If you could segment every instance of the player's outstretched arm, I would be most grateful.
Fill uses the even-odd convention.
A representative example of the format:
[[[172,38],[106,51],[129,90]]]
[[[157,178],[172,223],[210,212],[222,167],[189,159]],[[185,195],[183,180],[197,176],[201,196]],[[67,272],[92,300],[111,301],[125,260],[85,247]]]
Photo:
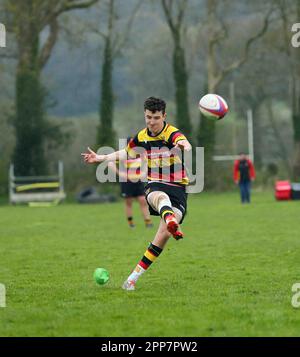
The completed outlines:
[[[105,155],[97,155],[93,150],[88,147],[87,152],[81,154],[83,157],[85,162],[90,164],[100,162],[105,160]]]
[[[88,147],[88,151],[85,153],[80,154],[83,156],[85,162],[90,164],[103,162],[104,161],[110,161],[123,160],[126,158],[127,154],[127,153],[125,150],[125,149],[106,155],[100,155],[96,154],[93,150]]]

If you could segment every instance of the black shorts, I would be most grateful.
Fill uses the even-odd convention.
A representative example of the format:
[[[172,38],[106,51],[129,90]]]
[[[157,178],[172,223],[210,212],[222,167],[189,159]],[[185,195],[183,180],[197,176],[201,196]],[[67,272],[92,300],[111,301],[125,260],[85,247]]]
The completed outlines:
[[[135,182],[137,183],[131,182],[122,182],[120,183],[121,189],[121,193],[122,197],[127,198],[133,197],[144,196],[144,183],[142,182]]]
[[[186,191],[185,186],[175,186],[162,183],[153,182],[152,184],[151,182],[146,185],[145,190],[146,199],[149,207],[150,216],[151,215],[159,216],[159,213],[152,208],[147,199],[147,197],[151,192],[160,191],[164,192],[169,196],[172,206],[177,208],[178,209],[182,212],[182,218],[180,222],[178,223],[182,223],[186,214],[187,210],[187,195]]]

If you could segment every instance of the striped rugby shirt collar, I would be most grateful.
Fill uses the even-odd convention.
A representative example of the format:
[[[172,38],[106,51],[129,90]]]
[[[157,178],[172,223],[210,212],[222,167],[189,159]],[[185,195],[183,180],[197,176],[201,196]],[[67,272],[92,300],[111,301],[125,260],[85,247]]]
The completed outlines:
[[[148,136],[152,137],[156,137],[160,135],[166,128],[167,124],[165,120],[164,123],[164,125],[161,131],[155,135],[152,134],[148,128],[147,127],[147,132]]]

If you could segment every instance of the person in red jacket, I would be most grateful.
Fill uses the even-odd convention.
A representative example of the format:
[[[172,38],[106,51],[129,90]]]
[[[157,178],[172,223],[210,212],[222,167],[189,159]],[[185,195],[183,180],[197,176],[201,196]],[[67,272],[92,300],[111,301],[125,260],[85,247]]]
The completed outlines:
[[[251,185],[251,181],[254,181],[255,177],[255,169],[253,164],[250,159],[248,159],[246,155],[244,153],[240,153],[239,155],[239,159],[235,161],[234,166],[234,179],[235,183],[239,185],[241,198],[241,202],[244,203],[250,203]]]

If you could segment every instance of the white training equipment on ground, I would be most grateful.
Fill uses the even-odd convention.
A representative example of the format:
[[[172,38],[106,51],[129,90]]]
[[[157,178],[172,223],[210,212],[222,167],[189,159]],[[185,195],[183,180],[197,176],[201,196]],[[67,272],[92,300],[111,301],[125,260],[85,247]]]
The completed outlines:
[[[23,203],[27,203],[31,206],[36,206],[39,204],[56,204],[65,199],[66,195],[64,191],[64,186],[63,163],[60,161],[58,164],[58,175],[54,176],[18,176],[18,177],[14,175],[14,165],[12,164],[10,165],[9,174],[9,199],[11,204]]]

